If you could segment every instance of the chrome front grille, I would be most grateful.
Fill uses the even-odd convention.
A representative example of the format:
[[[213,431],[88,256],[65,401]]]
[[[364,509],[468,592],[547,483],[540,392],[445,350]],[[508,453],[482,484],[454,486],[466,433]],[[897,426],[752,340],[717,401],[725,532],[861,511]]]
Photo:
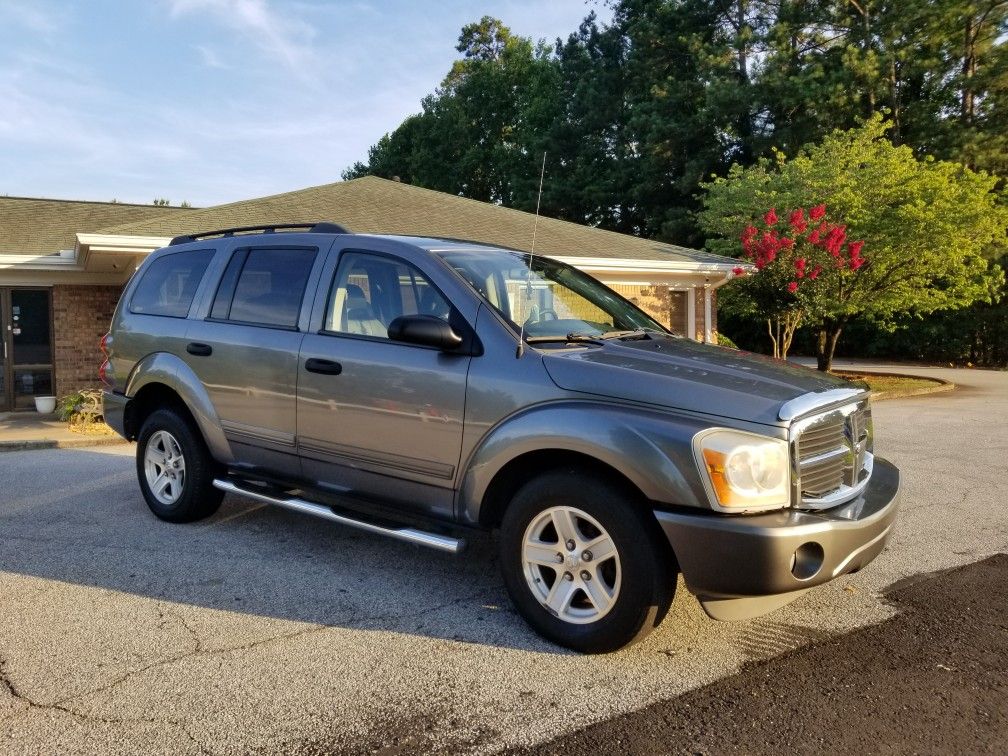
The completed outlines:
[[[873,442],[870,404],[865,400],[799,421],[792,427],[792,451],[795,461],[795,489],[802,508],[824,508],[837,505],[854,497],[863,489],[871,473],[873,459],[871,452]]]

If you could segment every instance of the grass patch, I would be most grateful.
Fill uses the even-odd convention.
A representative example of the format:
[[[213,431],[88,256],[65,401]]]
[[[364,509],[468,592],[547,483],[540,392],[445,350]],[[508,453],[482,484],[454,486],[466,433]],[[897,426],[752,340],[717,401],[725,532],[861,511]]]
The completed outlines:
[[[873,393],[894,394],[903,394],[933,389],[941,385],[941,381],[923,377],[890,375],[841,371],[835,371],[834,375],[850,380],[861,380],[867,383]]]

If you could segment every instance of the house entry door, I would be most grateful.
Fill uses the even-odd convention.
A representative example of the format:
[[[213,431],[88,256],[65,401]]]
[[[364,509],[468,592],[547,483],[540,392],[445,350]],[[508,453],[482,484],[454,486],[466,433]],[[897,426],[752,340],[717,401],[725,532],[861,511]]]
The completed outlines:
[[[2,347],[0,351],[0,411],[30,409],[34,407],[34,396],[53,396],[53,358],[51,296],[49,289],[27,288],[0,288],[0,323]]]

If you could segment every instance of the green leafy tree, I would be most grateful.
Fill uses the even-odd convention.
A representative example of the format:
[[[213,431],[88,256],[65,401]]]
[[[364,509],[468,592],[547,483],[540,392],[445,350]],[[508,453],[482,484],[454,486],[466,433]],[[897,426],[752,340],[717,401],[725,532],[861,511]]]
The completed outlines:
[[[456,61],[436,92],[422,100],[422,113],[412,116],[369,150],[368,163],[357,163],[342,174],[346,180],[370,173],[389,178],[397,175],[404,181],[485,201],[521,207],[534,207],[538,181],[536,166],[541,158],[546,133],[562,108],[558,93],[558,77],[549,46],[512,33],[501,21],[485,15],[480,21],[464,26],[457,47],[463,58]]]
[[[894,146],[885,134],[890,125],[877,116],[855,129],[833,132],[820,143],[807,146],[790,159],[778,154],[747,168],[734,165],[727,176],[708,182],[699,221],[710,237],[708,247],[716,252],[740,255],[739,233],[767,207],[800,208],[824,201],[846,224],[846,234],[863,241],[871,251],[870,259],[850,282],[843,300],[808,321],[816,329],[818,367],[829,371],[838,338],[849,320],[858,315],[885,321],[903,313],[921,314],[965,307],[976,301],[991,300],[1003,280],[1003,272],[984,259],[1005,248],[1008,211],[998,203],[995,178],[954,163],[917,158],[908,146]]]
[[[635,183],[628,127],[626,51],[622,34],[616,27],[599,25],[594,14],[589,14],[576,32],[557,44],[554,59],[559,83],[558,98],[559,109],[554,120],[546,128],[546,141],[542,148],[548,153],[548,180],[544,185],[542,210],[549,215],[618,231],[633,232],[640,221],[630,191]]]
[[[438,88],[421,102],[421,110],[371,147],[366,161],[354,164],[343,174],[348,178],[372,173],[470,197],[530,209],[534,206],[541,152],[549,152],[543,213],[646,237],[700,246],[705,238],[695,219],[699,184],[713,173],[723,176],[734,162],[746,166],[778,149],[792,155],[803,144],[821,140],[835,128],[851,128],[880,111],[888,114],[892,143],[910,146],[919,158],[929,155],[1006,175],[1008,167],[1008,0],[613,0],[611,23],[600,23],[591,12],[575,32],[552,47],[512,33],[500,20],[487,16],[462,28],[457,47],[460,55]]]
[[[806,317],[817,322],[845,313],[846,303],[857,291],[858,280],[868,260],[862,254],[863,240],[848,240],[846,226],[830,220],[824,204],[807,208],[798,208],[779,216],[775,208],[770,208],[756,225],[747,225],[741,235],[742,256],[752,263],[751,273],[736,285],[734,305],[736,314],[753,315],[766,320],[774,356],[785,360],[796,330]],[[740,267],[734,270],[736,276],[745,275],[746,270]]]

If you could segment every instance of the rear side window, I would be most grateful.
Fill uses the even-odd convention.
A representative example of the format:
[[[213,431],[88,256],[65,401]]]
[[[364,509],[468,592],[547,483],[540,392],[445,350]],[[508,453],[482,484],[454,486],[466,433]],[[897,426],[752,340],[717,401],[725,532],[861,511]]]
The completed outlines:
[[[289,328],[295,327],[309,276],[317,254],[315,248],[255,248],[236,251],[223,276],[211,312],[211,318],[261,325]]]
[[[163,255],[152,262],[143,275],[130,301],[130,309],[132,313],[184,318],[187,314],[197,289],[212,257],[212,250],[194,250]]]

